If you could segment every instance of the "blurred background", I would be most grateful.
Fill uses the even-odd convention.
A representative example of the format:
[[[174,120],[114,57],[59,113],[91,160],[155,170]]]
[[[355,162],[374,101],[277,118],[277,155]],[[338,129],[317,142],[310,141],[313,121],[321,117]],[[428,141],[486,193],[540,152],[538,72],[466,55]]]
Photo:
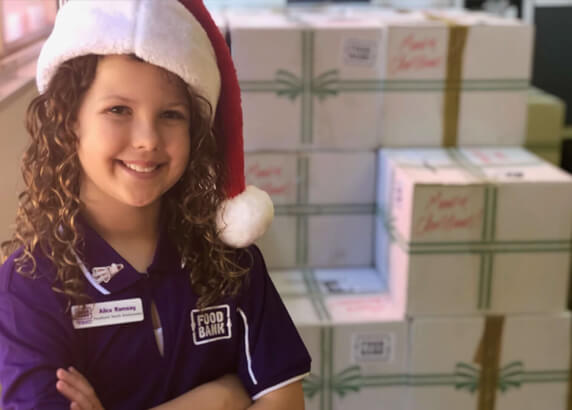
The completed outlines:
[[[572,0],[373,0],[369,1],[241,0],[205,0],[231,49],[242,91],[247,181],[267,190],[276,205],[276,217],[270,230],[259,242],[273,279],[313,357],[312,374],[303,382],[307,409],[454,410],[563,410],[572,408],[570,388],[570,256],[572,225],[572,111],[572,47]],[[35,95],[35,61],[63,0],[0,0],[0,240],[8,239],[22,185],[18,162],[28,140],[24,122],[26,107]]]

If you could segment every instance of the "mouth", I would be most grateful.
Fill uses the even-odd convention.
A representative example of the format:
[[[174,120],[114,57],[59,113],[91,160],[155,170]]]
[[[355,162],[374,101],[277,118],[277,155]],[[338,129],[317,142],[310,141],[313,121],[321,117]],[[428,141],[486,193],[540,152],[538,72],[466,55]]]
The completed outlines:
[[[135,172],[139,174],[151,174],[161,168],[165,164],[161,164],[150,162],[126,162],[122,160],[116,160],[121,166],[131,171]]]

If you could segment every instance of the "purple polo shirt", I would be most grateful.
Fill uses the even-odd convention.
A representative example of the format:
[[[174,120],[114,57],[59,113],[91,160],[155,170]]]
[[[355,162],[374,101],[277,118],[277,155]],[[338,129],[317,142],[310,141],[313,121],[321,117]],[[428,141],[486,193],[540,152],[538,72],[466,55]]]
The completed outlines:
[[[163,234],[153,260],[146,274],[140,274],[94,231],[85,225],[85,275],[90,275],[86,290],[95,303],[135,299],[142,300],[143,321],[78,329],[74,328],[70,313],[66,313],[66,298],[51,289],[55,270],[46,258],[37,256],[37,279],[30,279],[15,273],[14,254],[0,269],[0,379],[3,409],[69,409],[69,402],[56,391],[56,369],[74,365],[90,381],[106,409],[143,409],[163,403],[180,395],[195,387],[229,373],[237,373],[250,396],[256,399],[280,387],[303,378],[310,370],[310,357],[276,290],[269,277],[260,251],[254,245],[241,252],[240,263],[253,263],[248,278],[237,297],[223,299],[202,312],[196,309],[197,296],[191,289],[188,274],[181,268],[179,254]],[[159,352],[151,318],[151,307],[153,300],[157,307],[163,331],[164,349],[163,355]]]

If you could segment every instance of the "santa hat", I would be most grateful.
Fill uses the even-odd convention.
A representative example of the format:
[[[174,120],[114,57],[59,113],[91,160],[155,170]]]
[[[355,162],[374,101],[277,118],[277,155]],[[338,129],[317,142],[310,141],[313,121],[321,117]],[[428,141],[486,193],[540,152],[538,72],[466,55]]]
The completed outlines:
[[[252,243],[265,232],[272,220],[274,212],[270,197],[258,188],[245,185],[242,125],[242,113],[238,80],[228,47],[222,35],[201,0],[69,0],[58,12],[54,29],[42,48],[37,65],[37,85],[40,93],[44,92],[61,63],[72,58],[89,54],[134,54],[146,62],[156,65],[176,74],[206,98],[215,110],[213,124],[223,155],[227,178],[224,190],[227,198],[218,210],[217,223],[221,239],[230,246],[243,247]]]

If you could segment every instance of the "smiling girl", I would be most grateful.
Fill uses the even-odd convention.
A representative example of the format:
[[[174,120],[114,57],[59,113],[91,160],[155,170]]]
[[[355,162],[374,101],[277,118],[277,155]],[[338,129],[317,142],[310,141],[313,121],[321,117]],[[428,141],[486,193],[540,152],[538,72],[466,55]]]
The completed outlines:
[[[238,84],[227,46],[200,0],[71,0],[59,11],[54,28],[38,60],[37,82],[40,94],[29,106],[27,124],[31,139],[22,167],[26,189],[21,193],[14,237],[1,246],[6,257],[0,269],[0,377],[3,409],[101,409],[139,409],[157,406],[163,408],[236,409],[240,408],[303,409],[301,380],[310,370],[310,358],[267,273],[261,253],[251,243],[263,233],[273,217],[272,203],[264,192],[244,184],[240,98]]]

